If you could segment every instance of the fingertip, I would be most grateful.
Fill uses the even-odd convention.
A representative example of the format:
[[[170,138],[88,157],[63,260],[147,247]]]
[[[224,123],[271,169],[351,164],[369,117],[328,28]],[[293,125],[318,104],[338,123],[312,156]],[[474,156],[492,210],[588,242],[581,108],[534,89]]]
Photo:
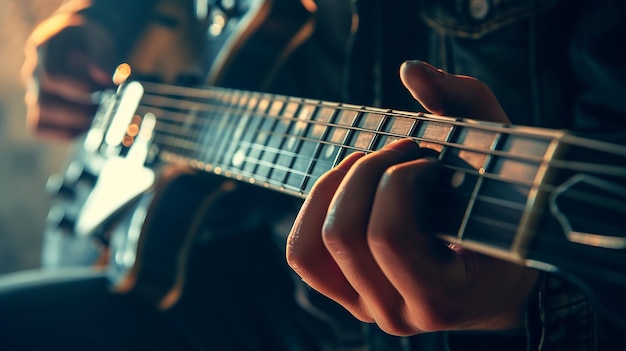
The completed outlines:
[[[408,138],[402,138],[404,139],[399,139],[392,142],[386,145],[384,149],[400,151],[410,152],[414,152],[419,153],[421,149],[420,149],[419,145],[415,140]]]
[[[347,171],[353,166],[356,161],[365,155],[363,152],[354,152],[349,155],[342,160],[335,168],[335,169],[343,171]]]
[[[447,74],[443,71],[434,67],[426,62],[417,60],[406,61],[401,65],[400,72],[401,81],[412,96],[416,100],[427,110],[432,113],[439,115],[444,114],[444,102],[441,85]]]
[[[414,74],[421,73],[425,74],[430,77],[437,79],[444,78],[447,74],[445,71],[430,64],[424,61],[418,60],[409,60],[404,62],[401,66],[401,72],[405,74]]]

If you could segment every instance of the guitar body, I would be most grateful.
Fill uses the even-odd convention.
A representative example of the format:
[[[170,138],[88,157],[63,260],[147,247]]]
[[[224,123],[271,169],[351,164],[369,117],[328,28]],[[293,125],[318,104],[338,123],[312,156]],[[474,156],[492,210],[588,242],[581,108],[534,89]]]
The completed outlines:
[[[108,271],[119,292],[135,290],[164,308],[172,306],[181,295],[186,276],[185,269],[189,253],[199,234],[210,230],[212,206],[219,206],[223,198],[235,188],[234,182],[191,169],[186,165],[161,163],[157,154],[145,153],[138,158],[127,156],[130,148],[123,143],[128,134],[120,135],[120,144],[113,147],[103,145],[103,140],[94,148],[90,134],[102,134],[118,125],[134,124],[145,131],[144,123],[134,114],[138,101],[131,99],[129,111],[111,111],[111,106],[123,103],[110,101],[105,96],[89,133],[77,142],[63,173],[50,177],[47,188],[55,196],[46,225],[43,261],[45,267],[92,265]],[[199,83],[196,77],[208,74],[207,84],[260,90],[266,88],[285,59],[313,33],[315,16],[299,2],[284,0],[240,0],[233,7],[225,8],[220,4],[210,5],[206,18],[195,21],[169,1],[156,6],[161,18],[179,24],[173,28],[157,21],[150,23],[128,60],[135,76],[166,82]],[[226,231],[222,221],[219,225],[223,233],[249,230],[260,223],[252,207],[242,205],[240,210],[253,213],[227,219],[232,225]],[[218,32],[210,32],[216,19],[225,21]],[[197,35],[208,36],[204,47],[198,47]]]

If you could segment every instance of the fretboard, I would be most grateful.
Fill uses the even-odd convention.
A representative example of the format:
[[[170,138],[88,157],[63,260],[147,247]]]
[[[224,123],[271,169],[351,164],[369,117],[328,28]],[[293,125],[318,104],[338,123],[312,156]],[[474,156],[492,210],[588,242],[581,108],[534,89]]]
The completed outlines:
[[[167,160],[183,160],[198,169],[253,183],[301,197],[306,196],[317,179],[352,152],[371,152],[401,138],[412,138],[422,147],[435,151],[444,166],[442,192],[438,194],[444,211],[448,214],[447,227],[457,239],[471,244],[472,240],[509,252],[519,252],[528,239],[525,233],[535,219],[532,210],[551,159],[564,133],[533,128],[517,127],[416,113],[390,110],[259,93],[216,88],[194,89],[147,84],[139,113],[153,112],[158,117],[154,140]]]
[[[581,235],[567,226],[579,213],[571,210],[569,197],[581,199],[580,184],[592,181],[596,174],[606,178],[617,177],[617,182],[624,182],[626,147],[574,137],[562,131],[504,125],[457,118],[435,116],[430,114],[392,110],[212,87],[199,89],[144,83],[145,90],[138,111],[139,116],[149,114],[156,116],[153,141],[165,161],[183,161],[194,168],[262,186],[300,197],[306,196],[317,179],[353,152],[372,152],[398,139],[411,138],[423,148],[434,151],[444,167],[436,193],[436,212],[445,214],[438,230],[445,239],[488,254],[523,263],[529,248],[528,244],[538,232],[559,230],[578,241],[592,240],[604,246],[626,245],[626,238],[613,239],[612,233],[619,223],[611,223],[597,233],[585,232]],[[560,156],[574,145],[602,156],[611,155],[618,164],[570,161]],[[583,181],[576,181],[564,188],[551,180],[571,176],[574,169],[585,173]],[[622,198],[613,199],[609,197],[594,199],[592,205],[598,208],[611,201],[623,204]]]
[[[570,272],[592,284],[626,287],[626,271],[624,223],[626,216],[626,147],[621,139],[614,143],[579,137],[563,131],[489,123],[466,119],[435,116],[430,114],[390,110],[253,92],[214,88],[192,88],[133,82],[121,86],[117,94],[104,94],[100,109],[84,141],[83,155],[88,169],[101,170],[100,178],[109,179],[107,170],[120,165],[122,177],[132,171],[144,174],[164,162],[181,162],[198,170],[254,184],[302,198],[308,194],[317,180],[352,152],[373,152],[398,139],[410,138],[428,153],[437,157],[443,167],[428,206],[432,214],[433,230],[443,240],[475,251],[544,270]],[[604,311],[623,321],[623,306],[615,314],[605,307]],[[102,202],[93,200],[99,207],[95,214],[101,218]],[[98,180],[94,194],[102,182]]]

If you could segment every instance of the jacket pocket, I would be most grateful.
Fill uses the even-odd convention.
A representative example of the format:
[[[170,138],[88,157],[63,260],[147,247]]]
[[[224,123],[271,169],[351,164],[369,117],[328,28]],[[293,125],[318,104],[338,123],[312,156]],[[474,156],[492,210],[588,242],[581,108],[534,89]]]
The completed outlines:
[[[479,38],[501,27],[521,21],[530,17],[535,14],[544,12],[554,7],[559,0],[418,0],[420,4],[420,17],[431,28],[440,33],[465,38]]]

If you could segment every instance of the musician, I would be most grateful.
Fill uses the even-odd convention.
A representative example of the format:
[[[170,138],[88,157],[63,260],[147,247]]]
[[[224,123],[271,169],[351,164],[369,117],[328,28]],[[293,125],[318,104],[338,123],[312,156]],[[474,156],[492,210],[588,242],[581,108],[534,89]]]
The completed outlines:
[[[276,222],[254,230],[264,235],[237,235],[235,240],[221,237],[204,245],[205,282],[189,288],[186,298],[164,312],[145,302],[141,293],[111,293],[107,279],[95,273],[57,273],[29,278],[11,277],[0,284],[0,331],[0,342],[28,348],[36,344],[71,348],[246,349],[345,349],[452,350],[463,349],[576,350],[625,349],[616,326],[604,322],[587,296],[566,279],[443,243],[430,233],[431,220],[443,214],[428,212],[441,165],[411,141],[401,140],[368,155],[354,153],[318,181],[301,208],[292,227],[276,235]],[[617,1],[489,1],[355,1],[316,1],[316,31],[294,51],[265,89],[271,92],[354,103],[414,110],[500,122],[592,132],[624,131],[626,120],[621,98],[626,95],[625,51],[614,48],[626,32],[624,3]],[[195,46],[203,37],[186,19],[205,21],[191,2],[94,0],[89,6],[72,0],[33,34],[27,63],[29,123],[41,136],[72,138],[88,128],[94,108],[89,93],[112,86],[110,75],[117,64],[126,59],[145,76],[175,77],[158,59],[143,61],[136,51],[139,37],[160,34],[180,41],[152,49],[179,52],[187,76],[206,71],[204,50]],[[284,253],[297,278],[279,260]],[[283,251],[274,248],[277,236]],[[313,4],[303,1],[311,12]]]

